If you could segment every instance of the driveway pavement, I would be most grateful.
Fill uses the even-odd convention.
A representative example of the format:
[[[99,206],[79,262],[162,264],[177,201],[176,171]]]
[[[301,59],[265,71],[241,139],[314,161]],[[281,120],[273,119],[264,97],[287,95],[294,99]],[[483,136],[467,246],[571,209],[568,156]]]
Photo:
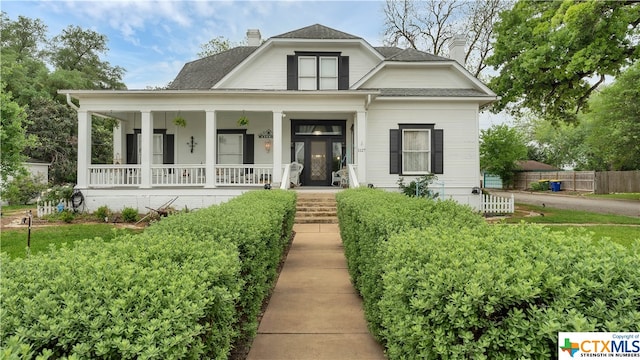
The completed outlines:
[[[491,193],[500,196],[508,196],[514,193],[515,202],[540,206],[544,205],[549,207],[561,209],[586,211],[605,214],[615,214],[636,217],[640,217],[640,201],[626,200],[619,200],[596,198],[591,198],[580,196],[566,195],[561,192],[557,193],[541,193],[518,191],[499,191],[491,190]]]

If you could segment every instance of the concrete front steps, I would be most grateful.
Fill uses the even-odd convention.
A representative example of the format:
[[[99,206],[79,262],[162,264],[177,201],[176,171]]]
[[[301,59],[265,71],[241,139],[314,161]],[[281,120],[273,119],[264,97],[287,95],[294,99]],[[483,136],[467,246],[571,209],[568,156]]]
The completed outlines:
[[[298,192],[297,197],[297,203],[295,223],[298,224],[338,224],[337,211],[337,206],[335,198],[335,193],[322,193]]]

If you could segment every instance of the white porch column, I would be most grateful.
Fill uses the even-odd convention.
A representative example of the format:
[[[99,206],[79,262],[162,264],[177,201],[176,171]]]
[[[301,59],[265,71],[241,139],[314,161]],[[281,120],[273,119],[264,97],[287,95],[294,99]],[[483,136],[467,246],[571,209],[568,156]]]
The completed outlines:
[[[91,163],[91,138],[92,128],[91,113],[83,110],[78,110],[78,145],[77,168],[77,188],[87,188],[89,185],[89,170],[88,168]]]
[[[282,111],[273,111],[273,140],[272,144],[273,166],[273,177],[272,182],[274,187],[280,185],[282,181],[282,160],[283,148],[282,119],[283,115]]]
[[[141,111],[141,184],[140,188],[151,188],[151,168],[153,156],[153,119],[151,111]]]
[[[356,139],[357,143],[356,148],[357,153],[356,156],[357,172],[358,182],[361,184],[366,184],[366,111],[358,111],[356,115]]]
[[[216,155],[216,145],[217,141],[216,130],[216,120],[215,111],[206,111],[205,138],[206,150],[205,159],[205,171],[206,177],[205,188],[215,188],[216,177],[215,173]]]

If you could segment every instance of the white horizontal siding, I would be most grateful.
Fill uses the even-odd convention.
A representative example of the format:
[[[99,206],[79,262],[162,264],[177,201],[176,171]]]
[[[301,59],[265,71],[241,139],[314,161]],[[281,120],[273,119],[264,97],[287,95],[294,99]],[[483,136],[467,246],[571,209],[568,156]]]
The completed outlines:
[[[280,45],[271,47],[262,52],[229,78],[225,82],[220,84],[220,88],[239,89],[255,89],[286,90],[287,84],[287,55],[294,55],[296,51],[321,52],[339,52],[344,56],[349,56],[349,81],[350,85],[356,82],[378,64],[379,60],[367,49],[358,45],[348,44],[328,46],[321,46],[310,44],[303,44],[297,47]]]
[[[398,175],[389,173],[389,129],[397,129],[400,123],[406,124],[413,123],[417,124],[434,123],[436,129],[443,129],[444,139],[444,174],[437,174],[438,181],[444,182],[446,188],[462,188],[470,194],[470,189],[475,186],[479,186],[478,118],[476,104],[455,103],[449,102],[422,104],[405,101],[403,102],[379,102],[370,107],[367,117],[367,181],[377,187],[393,188],[397,186]]]
[[[364,83],[360,88],[475,88],[476,86],[468,79],[464,77],[456,70],[450,67],[420,67],[413,66],[409,67],[400,67],[386,68],[382,69],[371,78]]]

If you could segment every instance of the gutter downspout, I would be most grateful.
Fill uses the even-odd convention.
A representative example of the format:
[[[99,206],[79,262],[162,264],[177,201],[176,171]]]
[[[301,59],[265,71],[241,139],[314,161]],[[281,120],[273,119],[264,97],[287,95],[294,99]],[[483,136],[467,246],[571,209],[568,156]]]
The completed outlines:
[[[66,93],[66,98],[67,104],[73,108],[73,109],[77,111],[79,110],[79,106],[78,108],[71,100],[71,97],[69,93]]]

